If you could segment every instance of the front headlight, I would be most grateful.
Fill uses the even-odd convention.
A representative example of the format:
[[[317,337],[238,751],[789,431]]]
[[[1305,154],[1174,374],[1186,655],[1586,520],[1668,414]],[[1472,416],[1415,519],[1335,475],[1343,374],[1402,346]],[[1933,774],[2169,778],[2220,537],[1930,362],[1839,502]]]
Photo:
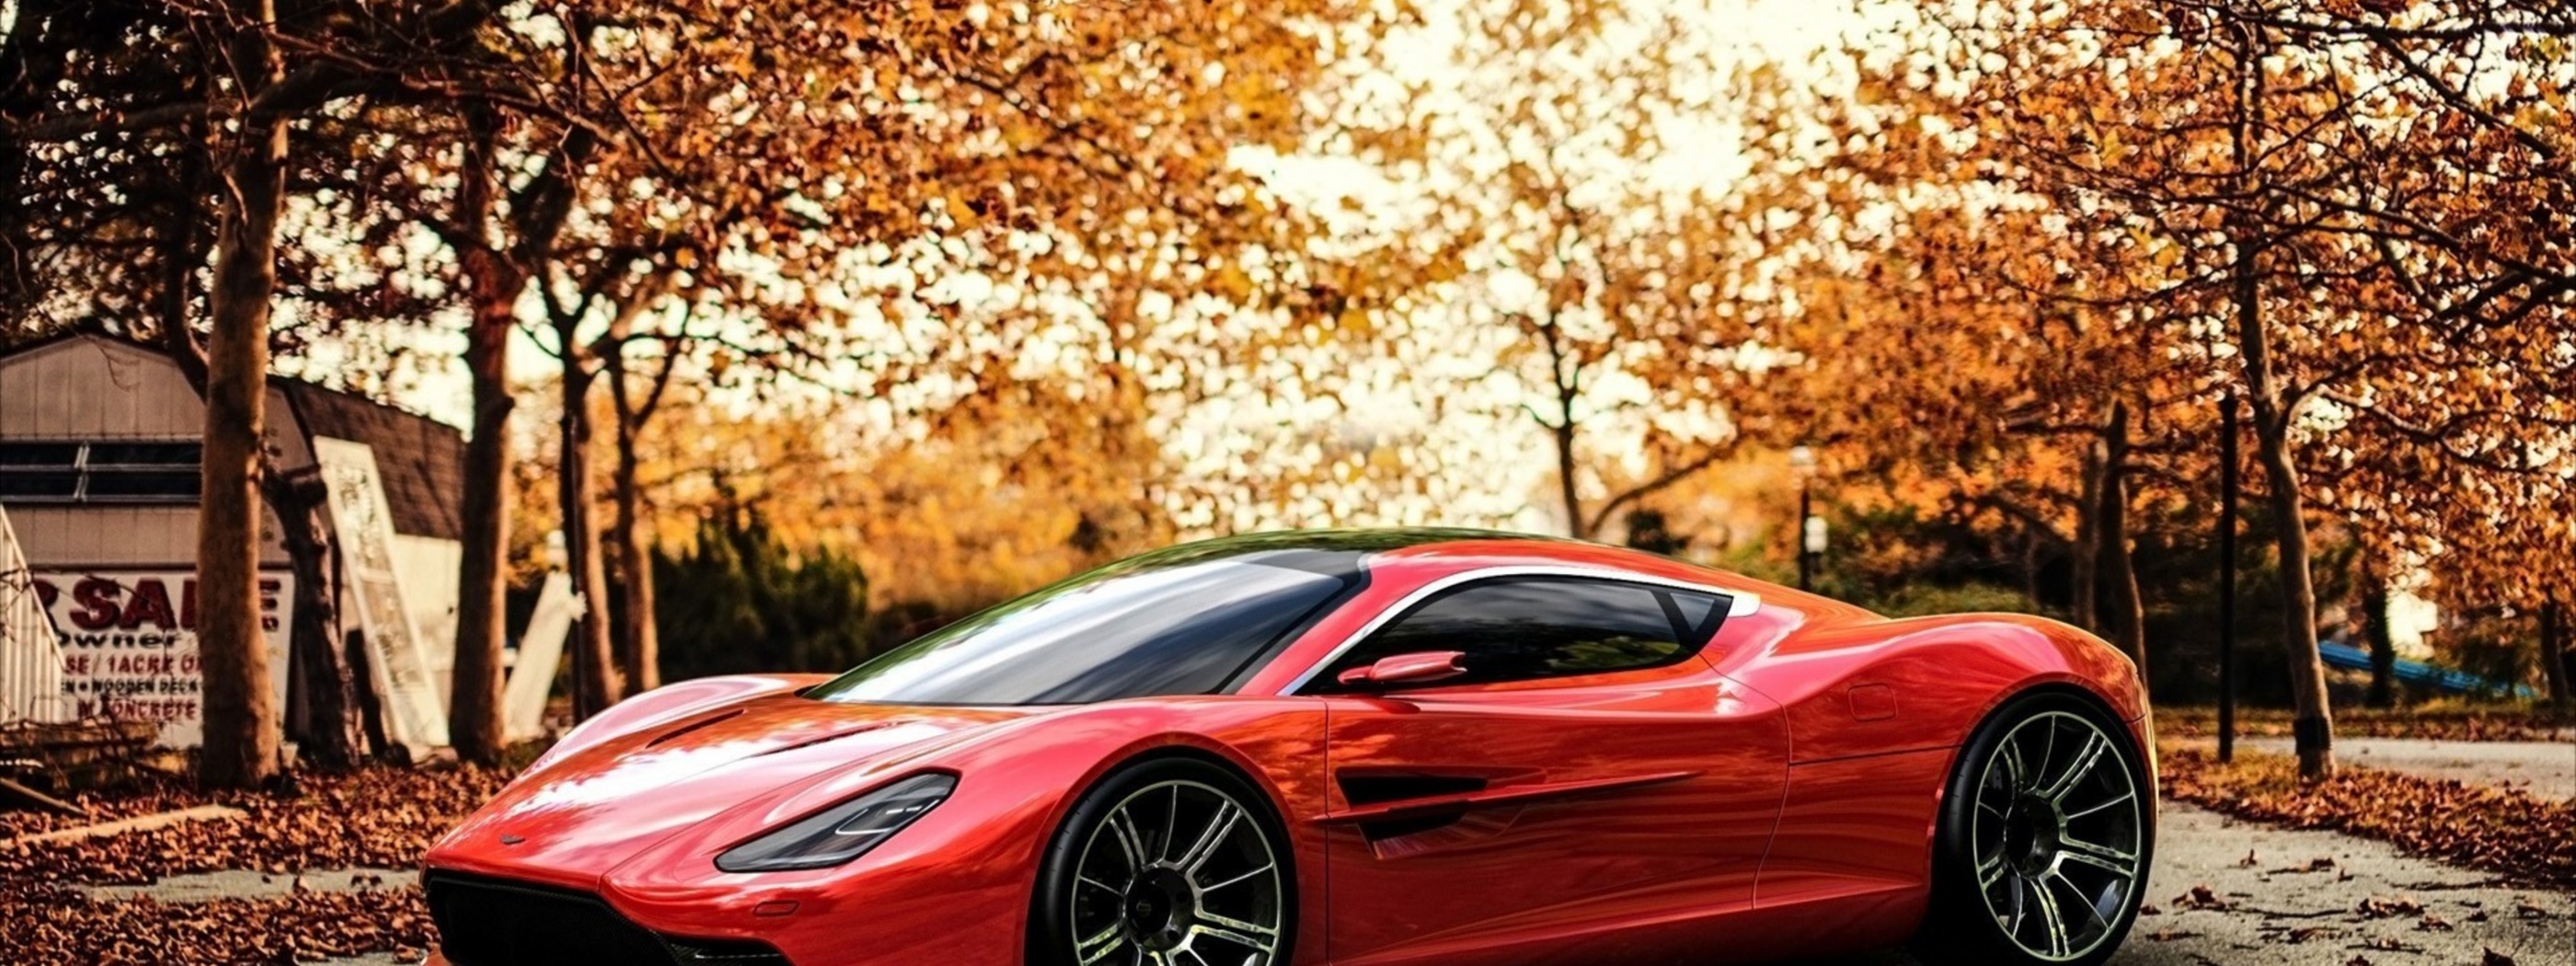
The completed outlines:
[[[824,868],[849,862],[893,836],[946,799],[955,789],[958,780],[949,774],[927,773],[906,778],[782,827],[721,853],[715,863],[720,870],[733,873]]]

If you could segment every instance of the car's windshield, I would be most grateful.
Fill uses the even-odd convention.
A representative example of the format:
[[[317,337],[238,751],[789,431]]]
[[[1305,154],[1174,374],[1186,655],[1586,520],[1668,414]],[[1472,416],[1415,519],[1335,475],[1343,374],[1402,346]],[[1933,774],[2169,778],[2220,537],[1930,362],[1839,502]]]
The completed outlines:
[[[1148,696],[1216,693],[1359,581],[1355,554],[1292,550],[1260,550],[1221,556],[1166,551],[1107,566],[977,614],[897,648],[807,692],[811,698],[850,702],[949,705],[1071,704]]]

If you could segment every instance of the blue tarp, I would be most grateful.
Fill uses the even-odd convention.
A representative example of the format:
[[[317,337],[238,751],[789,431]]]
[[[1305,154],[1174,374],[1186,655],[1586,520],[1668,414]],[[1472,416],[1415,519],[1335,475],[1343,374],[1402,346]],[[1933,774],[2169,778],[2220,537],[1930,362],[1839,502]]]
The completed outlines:
[[[2414,685],[2454,693],[2498,694],[2507,693],[2520,698],[2536,697],[2536,692],[2528,686],[2500,684],[2459,670],[2444,668],[2412,660],[2398,659],[2393,663],[2392,674],[2396,679]],[[2364,671],[2371,669],[2371,657],[2364,648],[2328,641],[2319,643],[2323,662],[2331,667]]]

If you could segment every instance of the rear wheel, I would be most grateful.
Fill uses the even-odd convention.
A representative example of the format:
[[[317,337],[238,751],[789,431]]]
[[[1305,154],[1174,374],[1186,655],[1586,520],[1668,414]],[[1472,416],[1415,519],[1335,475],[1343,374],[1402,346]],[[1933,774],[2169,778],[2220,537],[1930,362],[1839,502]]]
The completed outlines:
[[[2134,923],[2152,850],[2151,806],[2143,762],[2128,729],[2090,703],[2071,696],[2044,693],[2016,700],[1988,721],[1963,751],[1945,797],[1936,850],[1932,904],[1914,952],[1933,964],[2027,963],[2093,966],[2109,958]]]
[[[1268,801],[1240,777],[1216,765],[1189,759],[1161,759],[1121,769],[1090,790],[1076,805],[1048,848],[1032,913],[1031,962],[1060,966],[1265,966],[1287,961],[1294,925],[1294,887],[1283,829]]]

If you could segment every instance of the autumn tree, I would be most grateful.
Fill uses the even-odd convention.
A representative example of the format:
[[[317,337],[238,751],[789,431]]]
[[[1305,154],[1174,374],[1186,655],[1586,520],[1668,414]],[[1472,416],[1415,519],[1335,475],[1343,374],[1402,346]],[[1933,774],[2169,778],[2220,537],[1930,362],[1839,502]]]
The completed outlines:
[[[1292,144],[1305,122],[1295,100],[1313,74],[1317,44],[1359,12],[1342,2],[1310,3],[942,9],[701,17],[675,2],[666,15],[619,15],[583,63],[620,97],[618,129],[601,145],[541,289],[565,372],[565,504],[583,504],[587,384],[606,377],[618,426],[616,545],[635,548],[641,513],[632,444],[678,359],[697,355],[860,400],[916,380],[959,378],[976,393],[1016,383],[980,369],[1025,365],[1011,354],[1031,336],[1020,325],[1085,331],[1095,413],[1140,421],[1169,415],[1144,384],[1160,370],[1207,361],[1205,340],[1165,338],[1233,308],[1294,328],[1339,320],[1342,283],[1307,264],[1302,217],[1277,208],[1232,151]],[[629,602],[618,649],[631,684],[650,681],[650,577],[639,548],[618,551]],[[576,562],[598,541],[579,507],[563,516]],[[659,324],[685,305],[702,321],[690,332]],[[625,353],[639,348],[655,373],[639,378]]]
[[[319,5],[282,20],[270,2],[238,2],[207,6],[141,5],[135,29],[98,32],[66,62],[90,72],[164,56],[163,45],[182,36],[181,83],[111,90],[75,85],[23,88],[7,133],[14,151],[52,152],[80,170],[99,157],[113,162],[141,136],[159,158],[204,158],[214,217],[213,269],[203,297],[209,332],[205,392],[209,419],[200,531],[201,646],[206,654],[209,715],[203,779],[213,785],[257,782],[274,770],[275,708],[266,708],[263,640],[257,629],[255,571],[244,566],[260,519],[261,401],[266,386],[269,308],[277,293],[276,227],[288,205],[293,133],[352,105],[380,102],[423,103],[467,89],[532,103],[544,94],[480,72],[466,50],[498,14],[492,4],[366,5],[362,13]],[[73,13],[110,6],[40,4],[21,8],[11,36],[48,36]],[[165,304],[185,305],[191,258],[166,259]]]
[[[2406,320],[2408,331],[2352,338],[2335,346],[2356,373],[2319,393],[2342,429],[2318,460],[2325,501],[2394,553],[2427,562],[2446,606],[2471,610],[2505,607],[2525,616],[2545,613],[2566,593],[2546,560],[2563,559],[2570,538],[2560,524],[2568,497],[2569,375],[2576,372],[2564,335],[2576,311],[2576,249],[2570,249],[2571,201],[2576,201],[2569,100],[2576,81],[2567,46],[2576,36],[2576,11],[2561,5],[2455,0],[2398,7],[2253,5],[2225,10],[2241,31],[2291,48],[2331,53],[2380,83],[2351,97],[2388,122],[2360,128],[2374,176],[2338,192],[2313,192],[2302,200],[2351,224],[2377,273],[2375,283],[2350,294],[2368,313]]]
[[[2391,531],[2434,518],[2389,511],[2391,502],[2437,499],[2446,478],[2476,474],[2532,500],[2544,492],[2546,441],[2564,436],[2551,372],[2564,348],[2549,334],[2566,290],[2547,255],[2547,218],[2526,207],[2549,191],[2543,144],[2504,117],[2529,121],[2547,100],[2528,66],[2520,79],[2486,76],[2459,17],[2521,31],[2528,47],[2548,34],[2518,3],[2312,14],[2296,4],[2105,1],[2045,7],[1925,4],[1909,47],[1932,55],[1888,65],[1892,129],[1925,131],[1940,150],[1913,153],[1931,165],[1892,169],[1901,180],[1955,164],[1970,182],[2039,201],[2039,217],[2022,226],[2043,241],[2036,267],[2011,283],[2062,310],[2127,314],[2152,350],[2128,379],[2169,378],[2189,402],[2232,388],[2252,405],[2258,481],[2274,517],[2302,771],[2313,776],[2331,769],[2330,724],[2315,644],[2311,517],[2326,510]],[[2508,429],[2503,413],[2519,410],[2541,421]],[[2448,529],[2500,520],[2467,513]],[[2377,475],[2376,487],[2342,483]]]
[[[1418,247],[1450,253],[1460,270],[1436,278],[1412,324],[1420,335],[1493,353],[1500,364],[1462,393],[1524,417],[1544,433],[1554,469],[1554,508],[1570,535],[1593,537],[1643,500],[1728,456],[1759,398],[1751,389],[1764,367],[1762,254],[1792,223],[1767,219],[1778,180],[1748,176],[1763,166],[1746,158],[1744,129],[1777,107],[1778,78],[1731,64],[1718,6],[1481,0],[1427,12],[1422,26],[1374,41],[1378,67],[1405,86],[1346,103],[1353,148],[1392,184],[1396,209],[1416,211],[1406,228]]]

